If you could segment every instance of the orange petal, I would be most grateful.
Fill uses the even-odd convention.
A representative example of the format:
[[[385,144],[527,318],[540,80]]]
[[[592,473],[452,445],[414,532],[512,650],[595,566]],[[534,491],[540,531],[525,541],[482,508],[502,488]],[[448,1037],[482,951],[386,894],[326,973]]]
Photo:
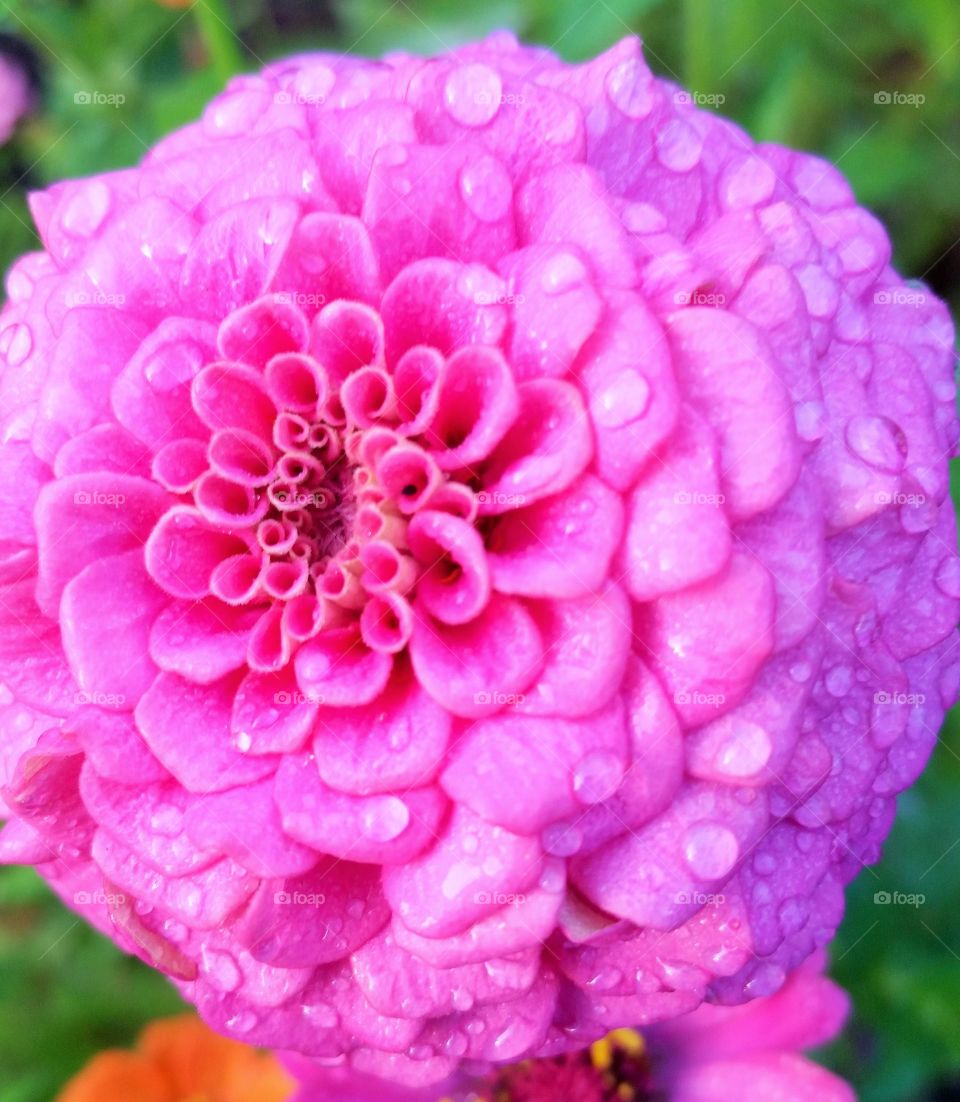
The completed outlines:
[[[123,1102],[178,1102],[171,1093],[166,1077],[139,1053],[110,1050],[96,1055],[59,1093],[55,1102]]]
[[[211,1102],[282,1102],[292,1094],[295,1085],[273,1056],[236,1041],[220,1036],[192,1014],[153,1023],[141,1034],[139,1046],[141,1052],[150,1059],[170,1084],[171,1096],[179,1101],[202,1095]]]

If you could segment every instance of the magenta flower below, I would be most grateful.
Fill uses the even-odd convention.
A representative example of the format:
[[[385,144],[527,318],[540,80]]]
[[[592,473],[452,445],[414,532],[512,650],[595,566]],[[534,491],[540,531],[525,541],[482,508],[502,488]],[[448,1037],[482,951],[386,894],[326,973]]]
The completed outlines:
[[[846,882],[877,856],[900,793],[921,771],[958,682],[955,630],[960,583],[946,465],[956,440],[951,322],[941,302],[894,274],[886,235],[828,164],[750,138],[647,70],[635,40],[577,66],[501,34],[442,58],[302,56],[233,82],[198,122],[162,141],[138,168],[58,185],[32,198],[44,248],[14,265],[0,322],[3,520],[0,547],[0,789],[9,820],[0,838],[3,860],[35,864],[70,904],[131,951],[170,975],[213,1027],[254,1044],[284,1048],[421,1089],[468,1068],[579,1049],[614,1028],[669,1020],[707,1001],[729,1005],[772,993],[838,926]]]
[[[288,1057],[287,1066],[299,1082],[292,1102],[557,1102],[558,1098],[576,1102],[728,1102],[735,1098],[774,1100],[782,1102],[854,1102],[855,1094],[845,1082],[803,1056],[804,1051],[835,1039],[848,1013],[846,994],[822,975],[823,953],[818,953],[795,971],[777,993],[733,1008],[707,1005],[640,1034],[629,1029],[618,1030],[584,1050],[541,1060],[533,1060],[499,1069],[483,1077],[462,1076],[437,1090],[389,1090],[381,1080],[359,1077],[340,1065],[322,1066],[301,1057]]]

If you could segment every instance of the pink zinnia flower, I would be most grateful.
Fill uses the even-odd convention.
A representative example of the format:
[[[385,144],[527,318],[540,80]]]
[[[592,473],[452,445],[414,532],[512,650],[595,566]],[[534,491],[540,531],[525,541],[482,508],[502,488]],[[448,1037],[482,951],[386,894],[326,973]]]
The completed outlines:
[[[35,863],[67,900],[127,948],[170,974],[213,1026],[255,1044],[284,1047],[415,1085],[442,1081],[460,1065],[560,1054],[622,1027],[770,994],[838,925],[844,884],[879,852],[899,793],[921,770],[959,677],[954,652],[960,581],[945,463],[956,439],[951,322],[943,305],[890,270],[888,239],[833,169],[812,157],[753,142],[647,71],[635,39],[582,66],[498,36],[439,59],[303,56],[234,82],[197,123],[161,142],[139,168],[56,186],[32,199],[45,250],[14,266],[0,323],[3,520],[0,658],[5,860]]]
[[[443,1102],[672,1102],[728,1102],[732,1099],[760,1099],[784,1102],[854,1102],[855,1095],[846,1083],[802,1055],[803,1051],[835,1039],[848,1012],[846,994],[821,974],[824,958],[820,952],[792,974],[778,993],[734,1008],[705,1005],[670,1022],[652,1028],[643,1036],[631,1030],[619,1030],[584,1051],[508,1067],[486,1077],[445,1085]],[[299,1089],[290,1102],[438,1102],[438,1091],[385,1090],[382,1080],[363,1080],[338,1067],[326,1068],[297,1057],[287,1060],[292,1071],[299,1074]]]

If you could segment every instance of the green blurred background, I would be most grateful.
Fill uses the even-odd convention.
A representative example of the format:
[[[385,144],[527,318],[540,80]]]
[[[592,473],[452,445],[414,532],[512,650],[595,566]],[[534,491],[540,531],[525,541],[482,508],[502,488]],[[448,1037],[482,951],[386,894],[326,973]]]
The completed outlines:
[[[0,0],[0,30],[31,45],[43,81],[39,106],[0,154],[0,267],[34,243],[25,203],[26,190],[57,179],[135,163],[156,138],[194,117],[230,75],[282,54],[314,46],[371,55],[399,47],[433,53],[502,25],[573,60],[599,52],[630,32],[643,36],[652,68],[716,100],[756,137],[817,151],[840,165],[859,195],[889,226],[902,272],[926,280],[957,309],[960,301],[960,9],[958,0],[492,0],[479,4],[453,0],[214,0],[166,6],[151,0]],[[850,891],[847,918],[833,949],[833,972],[854,997],[855,1015],[843,1039],[821,1056],[853,1082],[865,1102],[947,1102],[960,1096],[960,724],[955,713],[921,782],[901,799],[899,817],[881,864],[863,873]],[[0,875],[0,1102],[49,1102],[60,1085],[97,1049],[129,1043],[145,1020],[175,1011],[179,1000],[164,981],[89,931],[26,870],[1,870]],[[878,890],[924,895],[923,906],[881,906],[873,901]],[[77,105],[77,92],[106,89],[125,98],[121,105]]]

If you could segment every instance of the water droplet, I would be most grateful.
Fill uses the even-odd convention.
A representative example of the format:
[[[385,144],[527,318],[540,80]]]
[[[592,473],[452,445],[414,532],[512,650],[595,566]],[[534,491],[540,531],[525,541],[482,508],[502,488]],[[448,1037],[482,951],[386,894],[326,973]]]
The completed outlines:
[[[659,979],[652,973],[641,968],[636,971],[634,978],[635,987],[638,992],[644,994],[652,994],[658,991],[660,987]]]
[[[580,115],[577,109],[572,106],[567,110],[552,116],[546,122],[546,127],[540,134],[541,140],[548,145],[558,146],[565,145],[572,141],[577,136]]]
[[[551,894],[558,894],[563,891],[566,885],[566,878],[563,865],[558,862],[547,862],[538,880],[538,885],[540,889]]]
[[[736,837],[730,829],[718,823],[708,822],[701,822],[693,825],[684,833],[683,850],[686,862],[696,876],[709,880],[718,879],[728,874],[735,865],[739,855],[739,847]]]
[[[149,820],[151,828],[160,834],[169,837],[174,837],[180,833],[183,827],[183,813],[173,805],[167,805],[158,809],[151,815]]]
[[[842,698],[849,690],[852,683],[852,673],[851,668],[842,664],[838,664],[830,669],[826,674],[824,681],[827,692],[835,698]]]
[[[826,431],[827,415],[824,404],[816,399],[798,403],[794,411],[796,430],[799,437],[803,440],[810,443],[820,440]]]
[[[233,957],[227,952],[203,948],[202,953],[202,970],[219,990],[227,992],[235,991],[239,987],[242,980],[242,974]]]
[[[496,877],[500,872],[502,868],[502,862],[498,857],[491,855],[484,860],[481,868],[484,875],[490,878]]]
[[[253,741],[251,734],[246,731],[240,731],[234,737],[233,741],[236,748],[240,753],[247,753],[252,749]]]
[[[939,378],[933,381],[931,385],[932,392],[939,402],[952,404],[955,400],[956,396],[956,385],[952,377],[948,378]]]
[[[257,1025],[259,1020],[256,1014],[249,1010],[245,1010],[227,1019],[226,1024],[228,1029],[235,1033],[242,1034],[246,1034],[252,1031]]]
[[[667,228],[667,221],[661,211],[649,203],[637,202],[631,202],[624,207],[621,215],[621,219],[625,228],[632,233],[643,235],[664,232]]]
[[[723,735],[716,747],[713,762],[715,770],[724,777],[752,777],[762,770],[770,758],[772,746],[768,733],[762,726],[738,716],[730,716],[716,722],[722,725]],[[751,790],[745,790],[743,794],[747,796]]]
[[[410,819],[410,810],[403,800],[395,796],[385,796],[375,800],[363,815],[362,828],[363,834],[374,841],[387,842],[397,838],[408,826]]]
[[[672,990],[678,990],[687,989],[692,990],[702,983],[702,971],[694,965],[681,961],[660,961],[659,964],[664,983]]]
[[[299,100],[307,105],[320,105],[326,101],[335,84],[336,78],[334,72],[325,65],[313,65],[299,70],[296,74],[293,81],[293,88]]]
[[[588,980],[586,986],[598,991],[609,991],[616,987],[620,984],[623,978],[622,973],[617,969],[612,967],[603,969]]]
[[[545,293],[552,295],[562,294],[579,286],[586,280],[588,274],[586,268],[580,259],[571,253],[567,252],[560,252],[550,258],[541,277],[541,286]]]
[[[858,415],[848,421],[845,428],[845,441],[850,452],[872,468],[888,473],[897,473],[903,469],[907,453],[907,441],[902,429],[893,421],[883,416]]]
[[[647,380],[637,372],[631,369],[625,369],[616,375],[608,385],[591,404],[591,409],[595,422],[603,427],[620,428],[641,418],[649,408],[651,392]]]
[[[302,1011],[303,1016],[314,1025],[325,1030],[334,1029],[340,1022],[339,1014],[335,1008],[325,1003],[316,1004],[303,1006]]]
[[[777,992],[782,986],[786,978],[786,974],[782,968],[773,964],[763,964],[757,968],[752,978],[745,984],[744,991],[751,998],[770,996]]]
[[[20,323],[5,332],[3,349],[9,366],[16,367],[23,363],[31,353],[33,346],[33,338],[31,330],[26,324]]]
[[[769,904],[773,896],[772,890],[769,884],[765,881],[760,881],[754,884],[752,894],[752,898],[754,906],[759,908]]]
[[[573,825],[562,823],[555,823],[547,826],[542,832],[541,839],[545,851],[557,857],[568,857],[578,852],[583,842],[582,833]]]
[[[246,88],[220,95],[210,103],[203,116],[203,126],[205,131],[212,136],[235,136],[243,134],[249,134],[254,124],[270,103],[271,98],[265,91]]]
[[[203,365],[203,356],[198,346],[185,343],[167,344],[162,350],[148,360],[144,366],[144,377],[152,389],[161,393],[173,390],[192,381]]]
[[[768,852],[764,852],[756,855],[753,862],[754,871],[759,875],[765,876],[773,873],[777,867],[777,861],[773,854]]]
[[[795,933],[804,926],[809,916],[809,903],[798,897],[793,897],[783,902],[778,911],[778,921],[784,936],[789,936]]]
[[[656,156],[661,165],[675,172],[687,172],[698,164],[703,148],[703,139],[699,132],[690,124],[680,119],[674,119],[658,132],[656,142]]]
[[[263,730],[273,726],[280,718],[280,713],[279,709],[272,707],[261,710],[254,716],[252,726],[254,730]]]
[[[740,159],[725,169],[721,179],[720,192],[723,203],[730,208],[740,208],[756,206],[768,199],[773,194],[776,183],[776,176],[772,168],[759,156],[748,155]]]
[[[379,148],[378,155],[378,160],[381,167],[399,167],[408,163],[409,159],[409,152],[406,146],[398,142],[390,142]]]
[[[500,1050],[509,1049],[516,1033],[522,1027],[520,1022],[515,1018],[494,1038],[493,1045],[494,1050]]]
[[[190,885],[181,890],[179,901],[180,907],[187,916],[194,919],[200,915],[203,905],[203,893],[198,887]]]
[[[504,218],[510,209],[512,198],[512,186],[509,176],[499,161],[491,155],[485,154],[468,162],[461,170],[459,180],[460,193],[468,209],[480,220],[486,222],[496,222]]]
[[[616,754],[607,750],[596,750],[585,755],[575,766],[573,776],[573,790],[579,801],[584,804],[596,804],[610,798],[617,790],[623,778],[624,763]]]
[[[876,608],[870,608],[859,617],[854,627],[854,637],[859,646],[866,646],[875,639],[879,624]]]
[[[445,1055],[454,1058],[459,1059],[467,1052],[469,1044],[467,1037],[459,1031],[455,1031],[448,1036],[443,1046]]]
[[[953,598],[960,598],[960,558],[954,555],[949,555],[940,562],[935,575],[935,582],[939,589],[947,596]]]
[[[899,512],[899,518],[902,526],[908,533],[918,535],[929,531],[937,522],[939,511],[936,501],[931,497],[921,490],[906,492],[906,499],[901,506]]]
[[[648,115],[654,106],[655,87],[652,76],[643,61],[635,56],[619,62],[606,74],[605,87],[607,95],[616,108],[629,118],[641,119]]]
[[[881,749],[886,749],[899,739],[905,731],[908,719],[906,704],[897,702],[896,695],[888,692],[879,692],[874,695],[871,711],[869,734],[874,745]]]
[[[457,283],[457,290],[463,297],[471,300],[476,303],[497,304],[506,296],[506,282],[491,272],[478,266],[471,266],[459,276]]]
[[[87,182],[74,193],[68,201],[60,219],[61,225],[65,232],[76,237],[88,237],[99,229],[107,215],[111,205],[111,192],[105,181],[96,179]]]
[[[502,83],[499,75],[494,69],[479,63],[459,66],[452,71],[447,78],[444,89],[444,102],[451,117],[464,126],[480,127],[489,123],[499,111],[502,94]]]

